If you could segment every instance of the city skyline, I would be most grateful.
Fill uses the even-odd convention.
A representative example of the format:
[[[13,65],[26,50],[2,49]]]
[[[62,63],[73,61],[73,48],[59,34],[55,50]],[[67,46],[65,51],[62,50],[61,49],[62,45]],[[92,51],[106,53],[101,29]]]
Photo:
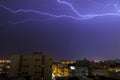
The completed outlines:
[[[32,1],[34,0],[28,1],[29,0],[23,1],[25,0],[18,1],[14,0],[8,1],[10,0],[1,0],[0,3],[0,35],[0,58],[4,58],[6,56],[10,56],[16,54],[30,54],[35,51],[40,51],[61,60],[63,59],[70,60],[74,60],[87,58],[88,59],[101,59],[99,60],[106,59],[114,59],[119,58],[120,54],[120,22],[119,24],[120,18],[120,11],[119,7],[120,7],[119,3],[120,3],[118,0],[105,0],[107,1],[101,0],[96,1],[94,0],[75,0],[77,1],[71,0],[40,0]]]

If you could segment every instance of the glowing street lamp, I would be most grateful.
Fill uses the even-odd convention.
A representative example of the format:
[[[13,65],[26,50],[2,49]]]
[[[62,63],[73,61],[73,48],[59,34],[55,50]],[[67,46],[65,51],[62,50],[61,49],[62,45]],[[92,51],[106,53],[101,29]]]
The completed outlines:
[[[75,70],[75,67],[74,66],[70,66],[71,71],[72,70]]]

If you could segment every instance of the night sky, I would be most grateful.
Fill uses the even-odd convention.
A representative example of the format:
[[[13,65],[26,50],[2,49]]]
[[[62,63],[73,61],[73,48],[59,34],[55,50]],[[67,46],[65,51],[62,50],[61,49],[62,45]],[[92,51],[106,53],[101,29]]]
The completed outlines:
[[[120,57],[120,1],[118,0],[0,0],[0,58],[5,58],[15,54],[30,54],[35,51],[41,51],[48,55],[53,56],[53,58],[63,60],[61,59],[69,60],[84,59],[82,58],[93,59],[101,59],[99,60],[108,59],[115,59]]]

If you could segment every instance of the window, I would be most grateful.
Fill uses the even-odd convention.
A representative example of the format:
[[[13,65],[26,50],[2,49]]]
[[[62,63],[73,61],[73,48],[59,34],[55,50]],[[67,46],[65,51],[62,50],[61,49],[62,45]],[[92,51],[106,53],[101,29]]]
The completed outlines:
[[[23,72],[22,71],[23,75],[28,75],[28,72]]]
[[[41,66],[44,67],[44,65]]]
[[[40,74],[42,72],[38,71],[36,71],[34,72],[35,76],[36,74]]]
[[[52,67],[52,65],[49,66]]]
[[[35,61],[38,61],[38,59],[35,59]]]
[[[43,78],[42,76],[41,80],[45,79]]]
[[[34,74],[37,74],[37,72],[34,72]]]
[[[52,58],[50,58],[50,61],[52,61]]]
[[[28,75],[28,72],[24,73],[27,75]]]
[[[51,71],[48,72],[51,73]]]
[[[26,68],[29,68],[29,65],[26,65]]]
[[[40,65],[35,65],[35,68],[40,68],[42,66]]]
[[[27,59],[22,59],[25,61],[27,61]]]
[[[29,68],[29,65],[23,65],[24,68]]]
[[[40,61],[40,59],[35,59],[35,61]]]

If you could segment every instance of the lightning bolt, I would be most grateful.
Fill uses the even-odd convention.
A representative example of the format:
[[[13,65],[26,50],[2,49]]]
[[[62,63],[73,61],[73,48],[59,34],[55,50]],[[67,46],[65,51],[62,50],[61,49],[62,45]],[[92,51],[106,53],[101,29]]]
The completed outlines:
[[[116,11],[120,12],[120,8],[119,10],[118,5],[119,1],[116,1],[118,2],[114,5],[116,10]]]
[[[67,15],[57,15],[49,13],[46,12],[46,13],[34,10],[31,9],[27,10],[22,9],[14,10],[5,6],[1,4],[0,3],[0,7],[4,8],[5,10],[9,11],[14,14],[22,12],[23,13],[32,13],[40,15],[43,15],[51,17],[51,18],[46,19],[42,20],[36,19],[37,20],[29,19],[24,20],[17,22],[10,22],[9,20],[9,23],[15,24],[28,22],[31,21],[41,21],[52,20],[58,18],[69,18],[77,20],[90,19],[95,17],[106,16],[120,16],[120,12],[119,14],[120,10],[118,7],[118,1],[115,5],[114,3],[114,6],[117,12],[113,13],[109,13],[99,14],[93,14],[83,15],[78,12],[71,3],[61,0],[56,0],[59,4],[63,4],[69,7],[70,9],[71,7],[71,11],[77,15],[75,16],[79,16],[78,17]]]

